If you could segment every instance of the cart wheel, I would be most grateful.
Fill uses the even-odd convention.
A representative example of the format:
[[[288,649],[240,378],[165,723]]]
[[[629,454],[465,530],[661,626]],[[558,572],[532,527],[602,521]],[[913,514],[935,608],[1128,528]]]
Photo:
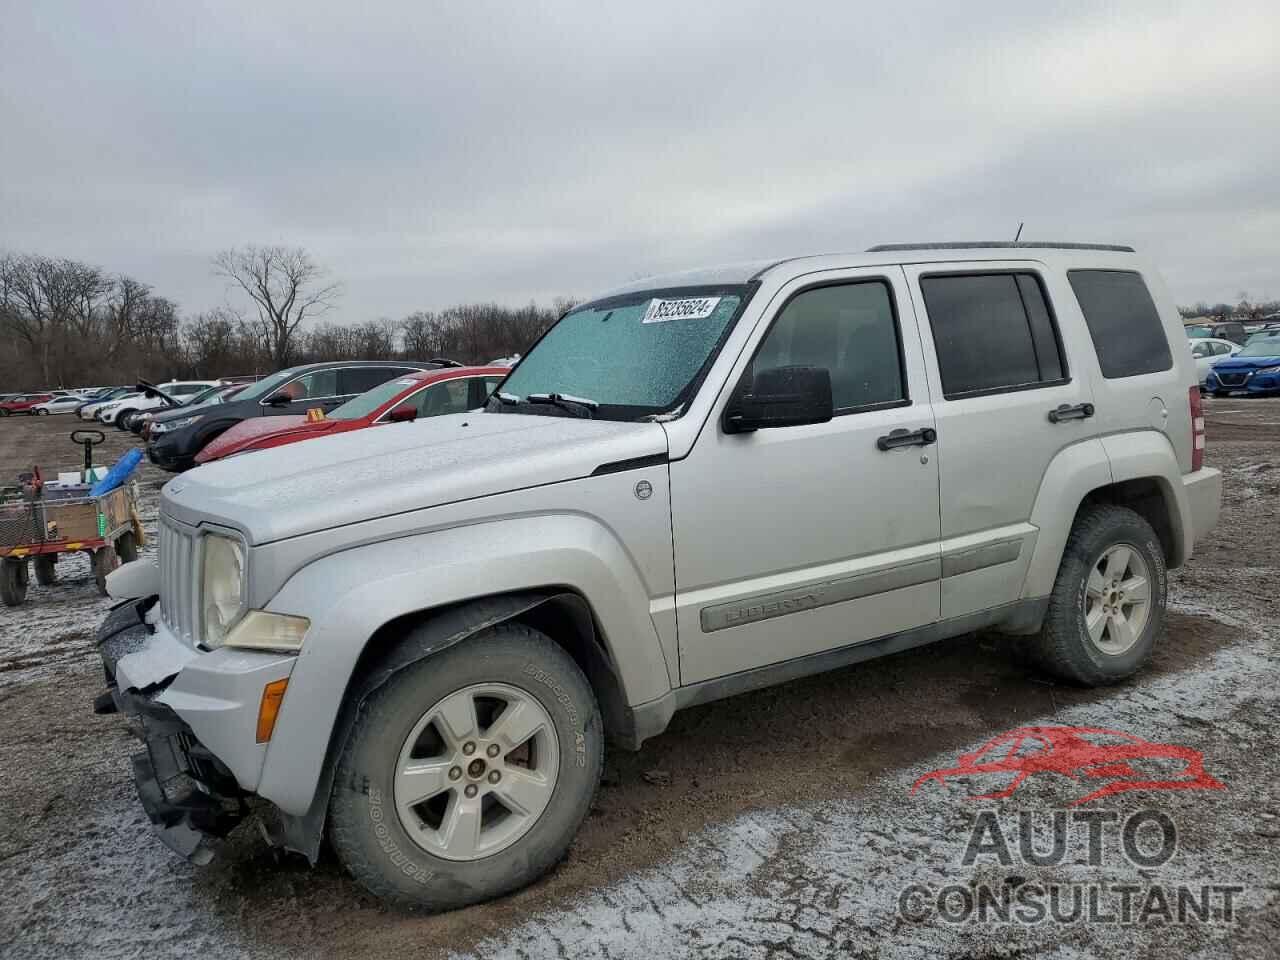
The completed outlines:
[[[137,548],[134,532],[128,531],[119,535],[114,544],[114,548],[121,564],[132,562],[137,559]]]
[[[57,578],[56,563],[56,555],[49,554],[45,555],[39,555],[34,558],[35,575],[38,583],[45,586],[54,584]]]
[[[105,596],[107,595],[106,580],[107,576],[119,566],[119,559],[115,551],[109,546],[105,546],[93,552],[92,559],[92,565],[94,577],[99,593]]]
[[[29,577],[26,561],[7,559],[0,563],[0,598],[6,606],[19,606],[25,601]]]
[[[132,532],[126,532],[116,539],[115,544],[102,547],[93,554],[93,572],[99,592],[103,595],[107,595],[106,578],[114,570],[124,563],[137,559],[137,550]]]

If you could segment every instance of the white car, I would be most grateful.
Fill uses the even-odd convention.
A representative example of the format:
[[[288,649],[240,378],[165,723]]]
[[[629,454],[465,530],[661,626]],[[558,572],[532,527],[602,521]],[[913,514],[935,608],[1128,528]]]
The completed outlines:
[[[149,396],[142,392],[136,392],[117,399],[99,408],[95,414],[95,420],[127,428],[127,416],[138,412],[171,406],[161,396]],[[174,381],[155,385],[157,390],[177,401],[182,401],[212,386],[216,386],[221,381]]]
[[[1190,351],[1195,360],[1198,379],[1200,383],[1204,383],[1214,363],[1219,360],[1234,356],[1242,349],[1240,345],[1228,340],[1213,338],[1196,338],[1189,340]]]
[[[72,394],[55,396],[48,401],[34,406],[31,411],[34,415],[67,414],[73,413],[85,402],[82,397]]]
[[[102,395],[91,398],[76,411],[79,418],[88,421],[97,420],[96,414],[103,407],[110,403],[136,392],[129,388],[116,388]]]

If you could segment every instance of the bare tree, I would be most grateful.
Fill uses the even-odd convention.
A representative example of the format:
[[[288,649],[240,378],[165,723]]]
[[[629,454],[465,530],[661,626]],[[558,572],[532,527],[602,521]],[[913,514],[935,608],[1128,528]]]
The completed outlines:
[[[256,308],[262,334],[276,367],[288,367],[293,350],[295,332],[307,317],[322,315],[333,307],[341,291],[340,284],[327,281],[327,271],[315,262],[304,248],[296,247],[251,245],[222,251],[214,259],[215,272],[236,284],[250,298]]]

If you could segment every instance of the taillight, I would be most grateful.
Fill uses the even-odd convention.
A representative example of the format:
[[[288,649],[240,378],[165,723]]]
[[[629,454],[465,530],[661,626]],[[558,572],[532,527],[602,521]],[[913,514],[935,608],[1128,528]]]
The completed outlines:
[[[1199,386],[1189,387],[1189,402],[1192,432],[1193,447],[1192,452],[1192,470],[1197,471],[1201,469],[1203,464],[1206,441],[1203,407]]]

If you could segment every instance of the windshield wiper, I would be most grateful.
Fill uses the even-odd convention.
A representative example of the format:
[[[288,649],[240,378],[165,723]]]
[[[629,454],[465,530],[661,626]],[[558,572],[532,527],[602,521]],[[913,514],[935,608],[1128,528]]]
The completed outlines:
[[[599,405],[595,400],[557,393],[531,393],[525,398],[528,403],[535,404],[548,404],[557,406],[581,418],[592,418]]]

